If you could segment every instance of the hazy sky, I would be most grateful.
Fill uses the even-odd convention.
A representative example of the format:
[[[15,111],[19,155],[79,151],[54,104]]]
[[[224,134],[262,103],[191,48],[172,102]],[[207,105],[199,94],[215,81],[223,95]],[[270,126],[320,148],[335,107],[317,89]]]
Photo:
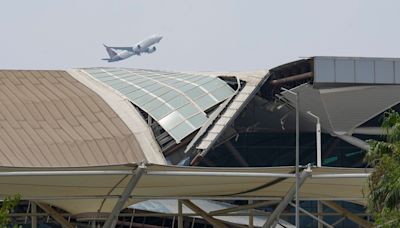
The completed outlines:
[[[28,1],[12,0],[0,2],[0,69],[57,69],[79,67],[104,66],[196,71],[269,69],[278,65],[304,57],[318,55],[400,57],[400,1],[338,0],[333,1],[317,0],[236,1],[218,0],[195,1],[183,0],[145,0],[141,1],[79,0],[48,1],[40,0]],[[107,63],[101,60],[107,56],[102,44],[118,46],[132,46],[137,42],[155,33],[164,36],[155,53],[149,55],[135,56],[121,62]]]

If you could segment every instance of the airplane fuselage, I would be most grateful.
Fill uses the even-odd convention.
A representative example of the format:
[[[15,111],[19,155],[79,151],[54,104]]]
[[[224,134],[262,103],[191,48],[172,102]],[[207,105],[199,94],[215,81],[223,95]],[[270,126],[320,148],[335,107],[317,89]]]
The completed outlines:
[[[136,44],[135,46],[131,47],[109,47],[105,46],[109,55],[109,59],[104,59],[102,60],[107,60],[109,62],[114,62],[126,59],[134,55],[140,55],[143,53],[151,53],[155,51],[156,51],[156,49],[154,45],[160,42],[163,37],[161,36],[154,35]]]
[[[140,42],[136,45],[137,48],[145,50],[146,49],[150,47],[155,44],[160,42],[162,38],[162,36],[153,35],[152,37],[151,35],[151,37]]]
[[[136,54],[135,53],[130,51],[124,50],[122,51],[121,51],[116,55],[112,57],[111,56],[109,60],[107,61],[109,62],[113,62],[123,60],[132,56]]]

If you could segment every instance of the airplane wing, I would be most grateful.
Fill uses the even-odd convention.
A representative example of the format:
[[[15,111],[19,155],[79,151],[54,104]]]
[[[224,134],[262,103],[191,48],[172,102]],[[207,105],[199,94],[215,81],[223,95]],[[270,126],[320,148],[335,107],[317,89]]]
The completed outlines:
[[[133,48],[131,47],[108,47],[110,48],[118,50],[124,50],[133,52]]]

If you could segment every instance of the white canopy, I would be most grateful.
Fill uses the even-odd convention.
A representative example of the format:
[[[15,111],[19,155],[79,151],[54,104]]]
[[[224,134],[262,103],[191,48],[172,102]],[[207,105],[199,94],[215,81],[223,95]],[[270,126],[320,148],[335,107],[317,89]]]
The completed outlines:
[[[284,196],[295,181],[292,167],[248,168],[230,168],[186,167],[166,166],[147,164],[144,173],[124,206],[127,206],[145,199],[252,199],[279,200]],[[117,200],[126,187],[134,172],[136,165],[97,167],[83,168],[45,168],[36,169],[16,168],[0,168],[0,188],[3,194],[21,194],[23,199],[41,201],[54,205],[74,214],[89,212],[110,212],[114,206]],[[305,200],[347,200],[362,203],[364,200],[363,189],[370,170],[366,169],[342,168],[325,168],[314,168],[311,177],[306,180],[300,191],[300,199]]]

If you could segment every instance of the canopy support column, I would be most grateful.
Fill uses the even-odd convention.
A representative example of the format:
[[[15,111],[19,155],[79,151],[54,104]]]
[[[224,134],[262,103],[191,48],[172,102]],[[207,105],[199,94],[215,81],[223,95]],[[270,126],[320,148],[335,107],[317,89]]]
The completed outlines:
[[[189,200],[182,200],[182,203],[185,204],[185,205],[196,213],[198,214],[215,227],[222,228],[228,228],[227,226],[220,221],[214,218],[193,203]]]
[[[74,228],[74,226],[67,221],[63,216],[58,213],[58,212],[48,205],[43,203],[36,202],[37,205],[41,208],[55,220],[64,228]]]
[[[323,214],[323,206],[321,202],[321,201],[318,200],[317,203],[317,207],[318,219],[323,221],[323,217],[324,218],[322,214]],[[323,224],[320,222],[318,222],[318,228],[323,228]]]
[[[296,183],[292,185],[292,186],[289,190],[285,196],[275,209],[272,214],[268,218],[266,222],[263,226],[263,228],[268,228],[273,227],[273,225],[277,219],[278,217],[287,206],[293,198],[296,192]],[[298,185],[299,189],[305,181],[311,174],[311,170],[312,169],[308,168],[304,170],[303,170],[301,174],[299,180]]]
[[[374,225],[352,213],[346,209],[342,207],[338,204],[332,201],[321,201],[323,204],[327,206],[341,214],[345,217],[357,224],[363,227],[372,228],[373,226]]]
[[[178,228],[183,228],[183,211],[182,204],[182,200],[178,200]]]
[[[31,227],[33,228],[37,228],[37,206],[35,202],[31,202]]]
[[[103,228],[111,228],[115,227],[118,217],[119,214],[129,197],[135,187],[139,181],[146,167],[144,164],[140,164],[142,165],[138,166],[134,173],[132,177],[129,181],[121,196],[118,200],[111,213],[103,226]]]
[[[254,228],[254,220],[253,213],[253,209],[249,209],[249,226],[247,227],[252,228]],[[248,204],[252,204],[253,202],[254,201],[250,200],[249,199]]]

